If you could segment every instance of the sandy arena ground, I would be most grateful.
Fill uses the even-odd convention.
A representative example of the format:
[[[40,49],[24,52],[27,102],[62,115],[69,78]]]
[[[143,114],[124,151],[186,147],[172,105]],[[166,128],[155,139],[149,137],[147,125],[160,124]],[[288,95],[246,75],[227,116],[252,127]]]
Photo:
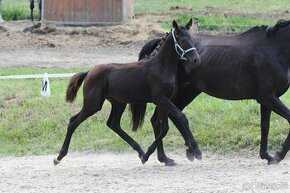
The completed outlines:
[[[158,162],[155,155],[143,166],[134,151],[127,153],[69,153],[60,165],[54,167],[52,160],[57,155],[14,157],[0,157],[0,192],[7,193],[23,192],[21,193],[74,192],[78,193],[87,192],[128,193],[134,192],[138,193],[143,192],[173,193],[208,192],[290,192],[290,161],[288,157],[278,165],[269,166],[254,153],[244,153],[240,156],[234,155],[219,156],[211,153],[205,153],[202,161],[189,162],[186,158],[184,151],[168,153],[179,164],[175,167],[166,167]],[[47,30],[53,31],[45,34],[28,33],[21,32],[25,28],[31,26],[31,22],[20,22],[4,23],[7,32],[0,32],[0,67],[23,66],[36,66],[47,67],[58,66],[68,68],[78,66],[91,66],[95,64],[111,62],[123,62],[136,61],[139,50],[147,39],[164,32],[155,26],[142,24],[137,22],[126,26],[113,26],[105,28],[77,28],[59,29],[54,32],[54,28],[43,28],[41,33]]]
[[[171,157],[177,161],[178,165],[174,167],[166,167],[158,162],[155,155],[143,166],[135,153],[69,153],[58,166],[54,166],[52,162],[55,155],[15,157],[8,157],[0,158],[0,188],[1,192],[10,193],[21,192],[26,193],[47,193],[72,192],[81,193],[86,192],[129,193],[133,192],[140,193],[156,192],[157,193],[181,193],[202,192],[206,193],[213,192],[228,193],[237,192],[289,192],[290,188],[290,162],[289,157],[278,165],[269,166],[255,155],[250,155],[239,157],[235,155],[220,156],[211,154],[205,154],[203,160],[191,162],[187,160],[185,154],[170,152]]]

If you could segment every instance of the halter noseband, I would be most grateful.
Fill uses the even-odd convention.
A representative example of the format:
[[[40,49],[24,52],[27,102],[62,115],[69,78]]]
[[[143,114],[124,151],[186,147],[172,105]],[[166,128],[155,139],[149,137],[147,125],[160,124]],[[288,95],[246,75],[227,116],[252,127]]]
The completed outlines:
[[[174,33],[174,31],[176,30],[172,29],[172,33],[171,31],[174,40],[175,48],[175,49],[177,53],[180,57],[181,60],[183,60],[187,61],[187,58],[183,57],[186,56],[184,55],[191,51],[196,50],[196,48],[194,47],[190,48],[186,50],[185,50],[181,47],[177,41],[175,36]]]

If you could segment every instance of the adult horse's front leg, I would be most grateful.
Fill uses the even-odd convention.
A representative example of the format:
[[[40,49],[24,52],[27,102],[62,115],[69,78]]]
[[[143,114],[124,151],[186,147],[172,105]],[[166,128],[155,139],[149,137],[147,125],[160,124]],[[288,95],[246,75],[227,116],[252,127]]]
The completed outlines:
[[[258,100],[258,102],[266,106],[270,109],[287,120],[290,125],[290,110],[282,103],[278,97],[274,96],[271,97],[265,98]],[[282,160],[283,160],[290,148],[290,130],[286,139],[282,145],[282,148],[277,151],[274,157],[275,160],[269,163],[272,164],[278,163]]]
[[[156,100],[154,103],[160,108],[164,111],[166,112],[177,120],[185,133],[186,142],[189,144],[190,149],[191,149],[197,154],[195,155],[197,158],[201,158],[201,152],[196,141],[192,135],[190,130],[188,121],[186,117],[169,99],[165,97],[161,97],[161,98]],[[163,124],[159,135],[148,149],[148,150],[143,157],[144,163],[148,160],[149,157],[154,151],[160,143],[162,139],[166,134],[168,130],[168,125],[167,127],[163,126],[166,124]],[[192,141],[188,140],[192,137]]]
[[[271,164],[275,162],[274,157],[270,156],[267,150],[268,142],[268,135],[269,131],[270,121],[271,110],[265,106],[261,104],[260,111],[261,109],[261,126],[260,124],[261,130],[261,134],[260,151],[260,156],[262,159],[266,159],[268,162],[268,164]]]

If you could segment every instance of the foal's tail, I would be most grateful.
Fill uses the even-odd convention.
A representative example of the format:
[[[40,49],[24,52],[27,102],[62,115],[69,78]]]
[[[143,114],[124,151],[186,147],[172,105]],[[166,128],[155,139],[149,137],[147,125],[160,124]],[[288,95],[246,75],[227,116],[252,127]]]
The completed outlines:
[[[146,102],[145,104],[130,104],[130,108],[129,108],[131,112],[132,116],[132,129],[133,131],[137,131],[138,128],[142,126],[144,120],[147,104],[146,106]]]
[[[77,95],[77,91],[78,91],[82,83],[86,76],[87,76],[88,72],[82,72],[77,74],[76,74],[72,76],[69,82],[66,93],[66,101],[72,103],[75,99]]]

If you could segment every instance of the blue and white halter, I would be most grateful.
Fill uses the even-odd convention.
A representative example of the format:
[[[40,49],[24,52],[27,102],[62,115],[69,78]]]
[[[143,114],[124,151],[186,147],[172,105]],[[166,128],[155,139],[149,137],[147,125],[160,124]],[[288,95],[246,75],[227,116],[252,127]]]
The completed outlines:
[[[186,56],[184,55],[191,51],[196,50],[196,48],[194,47],[190,48],[186,50],[183,49],[179,44],[176,39],[174,32],[176,30],[172,29],[172,33],[171,31],[174,40],[175,48],[175,49],[177,53],[180,57],[181,60],[183,60],[187,61],[187,58],[183,57]]]

